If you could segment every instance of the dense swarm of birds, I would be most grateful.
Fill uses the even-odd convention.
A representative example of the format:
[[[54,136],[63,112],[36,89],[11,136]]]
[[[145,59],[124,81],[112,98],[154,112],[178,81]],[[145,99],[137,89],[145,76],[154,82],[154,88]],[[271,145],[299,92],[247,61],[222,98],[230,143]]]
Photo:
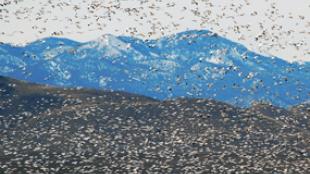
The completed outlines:
[[[207,99],[192,99],[180,98],[175,100],[159,101],[150,98],[122,92],[110,91],[100,91],[71,88],[62,89],[32,84],[2,77],[0,77],[0,95],[1,99],[0,118],[0,173],[147,173],[305,173],[309,172],[310,162],[310,121],[310,105],[305,104],[286,109],[279,108],[265,103],[253,103],[252,107],[246,109]]]
[[[310,173],[310,104],[306,103],[284,109],[268,103],[257,102],[248,108],[241,108],[209,99],[196,99],[180,98],[172,100],[159,101],[151,98],[123,92],[72,88],[58,88],[28,83],[0,76],[0,174],[51,173],[210,173]],[[74,17],[65,17],[66,28],[74,27],[75,33],[82,34],[86,31],[103,31],[108,27],[105,21],[120,21],[120,18],[114,18],[115,14],[122,10],[127,16],[136,16],[134,22],[139,25],[152,24],[148,33],[142,32],[136,27],[129,27],[124,30],[129,35],[150,38],[156,35],[163,35],[179,28],[180,24],[176,22],[166,25],[153,16],[163,10],[150,1],[140,0],[139,4],[147,4],[147,11],[137,7],[121,7],[121,0],[101,2],[97,0],[87,1],[73,5],[73,1],[49,1],[45,4],[41,2],[39,10],[33,7],[19,8],[14,13],[16,20],[28,20],[33,18],[40,23],[48,24],[59,19],[53,14],[51,9],[59,9],[63,11],[69,8],[74,10]],[[269,25],[258,23],[260,31],[255,38],[258,46],[268,50],[275,48],[284,50],[283,42],[285,46],[297,48],[304,57],[309,57],[309,38],[304,38],[298,41],[283,41],[282,36],[291,36],[294,32],[272,22],[284,18],[273,2],[270,6],[264,15],[268,17]],[[239,16],[245,15],[242,11],[251,1],[245,0],[244,5],[232,3],[222,7],[222,13],[214,13],[207,8],[203,12],[199,9],[201,4],[211,9],[214,5],[207,0],[192,0],[191,4],[197,7],[189,10],[198,18],[190,22],[204,26],[208,23],[218,27],[220,19],[232,19],[230,29],[237,33],[239,41],[245,38],[242,32],[250,30],[250,24],[239,25],[233,16],[227,16],[225,12],[230,11]],[[0,20],[3,25],[10,23],[10,7],[26,2],[22,0],[0,0]],[[50,32],[49,36],[62,36],[73,33],[56,28],[52,31],[43,25],[34,25],[30,27],[39,35]],[[298,15],[297,21],[307,21],[303,33],[309,37],[309,19],[307,15]],[[2,32],[0,26],[0,35],[5,36],[26,33],[22,30],[14,29],[9,32]],[[172,2],[166,3],[160,0],[155,1],[162,3],[170,10],[177,5]],[[164,12],[165,18],[175,18],[172,13]],[[249,73],[245,77],[250,80],[255,74]],[[180,12],[188,11],[187,6],[183,6]],[[259,12],[251,11],[251,16],[257,16]],[[100,15],[96,12],[100,10],[105,11]],[[281,31],[276,34],[272,31]],[[244,55],[243,60],[248,60]],[[289,18],[295,18],[289,14]]]
[[[189,0],[179,3],[173,0],[167,1],[158,0],[154,1],[142,0],[133,1],[115,0],[105,0],[101,1],[97,0],[88,1],[84,0],[72,1],[51,1],[51,0],[27,2],[24,0],[2,0],[0,3],[0,16],[1,22],[4,26],[11,23],[25,21],[29,21],[32,26],[25,30],[18,28],[1,32],[0,36],[11,36],[23,34],[30,34],[36,36],[36,38],[44,36],[80,36],[89,33],[119,33],[146,38],[162,36],[182,30],[185,28],[206,28],[214,30],[222,35],[231,37],[235,40],[242,41],[252,37],[252,41],[246,41],[251,48],[271,55],[278,53],[283,57],[289,58],[292,60],[309,59],[310,52],[309,47],[309,20],[310,14],[305,11],[292,13],[289,9],[287,13],[282,8],[277,8],[282,4],[276,1],[265,2],[259,3],[257,8],[248,0],[243,1],[237,0],[222,2],[224,3],[211,0]],[[305,3],[306,10],[310,8],[310,4]],[[291,53],[284,50],[293,50],[295,53],[291,55]],[[288,53],[291,57],[285,56],[282,52]],[[128,21],[124,20],[123,16],[128,16]],[[189,26],[184,28],[184,23]],[[166,18],[170,22],[164,22]],[[257,21],[255,24],[252,20]]]

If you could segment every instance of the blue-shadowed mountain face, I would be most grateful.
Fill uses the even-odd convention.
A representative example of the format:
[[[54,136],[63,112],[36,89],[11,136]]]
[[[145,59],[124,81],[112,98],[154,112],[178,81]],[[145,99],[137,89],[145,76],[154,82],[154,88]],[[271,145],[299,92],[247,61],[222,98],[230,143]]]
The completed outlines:
[[[240,106],[248,106],[255,101],[265,101],[281,107],[286,107],[310,101],[310,64],[306,62],[302,63],[290,63],[276,57],[267,57],[251,52],[241,45],[228,40],[206,30],[192,30],[169,36],[156,40],[142,40],[130,37],[121,36],[105,35],[98,39],[90,42],[82,43],[60,38],[48,38],[31,43],[24,47],[16,47],[5,44],[0,45],[0,75],[33,82],[58,86],[91,88],[124,91],[148,96],[158,99],[164,99],[184,97],[195,98],[210,98]]]

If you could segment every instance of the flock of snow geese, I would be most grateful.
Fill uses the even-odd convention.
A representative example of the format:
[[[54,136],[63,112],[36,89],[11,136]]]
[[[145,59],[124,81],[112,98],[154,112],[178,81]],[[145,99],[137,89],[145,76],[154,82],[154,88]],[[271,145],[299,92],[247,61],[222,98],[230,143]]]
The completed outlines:
[[[101,91],[86,89],[56,88],[32,84],[3,77],[0,77],[0,174],[71,173],[249,173],[302,173],[306,174],[310,172],[310,104],[305,104],[286,109],[279,108],[271,105],[259,103],[247,108],[239,108],[228,104],[206,99],[182,99],[159,101],[146,97],[121,92]],[[52,17],[48,19],[42,17],[44,13],[51,13],[50,8],[72,7],[76,13],[74,18],[67,18],[68,25],[74,25],[78,30],[78,34],[83,34],[83,29],[103,31],[106,24],[102,20],[113,20],[113,14],[122,9],[126,14],[139,16],[138,22],[145,19],[156,23],[149,32],[142,34],[136,27],[129,27],[126,32],[131,35],[143,35],[147,38],[153,35],[164,35],[168,29],[157,20],[151,21],[155,11],[162,10],[154,5],[149,6],[150,11],[146,12],[138,8],[120,8],[121,0],[107,1],[94,0],[90,1],[83,0],[83,4],[87,4],[87,15],[80,15],[79,10],[83,7],[76,5],[72,6],[71,1],[56,1],[48,0],[36,15],[36,20],[47,23],[51,20],[59,20]],[[274,36],[260,24],[262,32],[255,37],[256,42],[272,39],[274,44],[285,35],[291,35],[294,31],[290,30]],[[16,5],[26,0],[0,0],[0,21],[6,23],[10,23],[7,7]],[[207,0],[194,0],[190,2],[198,7],[190,11],[205,22],[217,23],[206,18],[213,12],[207,10],[205,15],[199,11],[199,3],[203,2],[209,6],[214,6]],[[309,56],[310,52],[307,42],[293,42],[292,46]],[[20,20],[27,20],[27,15],[33,8],[26,8],[15,11],[16,18]],[[274,3],[271,3],[271,11],[265,14],[272,21],[282,17],[276,15],[278,11]],[[237,25],[235,20],[234,32],[239,34],[242,41],[242,30],[249,30],[249,25]],[[232,4],[221,10],[234,10],[236,15],[244,15],[239,12],[242,6]],[[35,25],[31,28],[41,34],[46,32],[50,29]],[[0,27],[0,35],[7,35],[26,32],[22,30],[12,29],[12,33],[2,32]],[[66,32],[57,30],[50,33],[51,36],[63,36]],[[96,19],[85,27],[81,22],[89,18]],[[177,3],[168,2],[165,7],[173,8]],[[284,30],[281,26],[273,25],[272,30]],[[298,20],[309,20],[306,15],[300,15]],[[105,13],[97,16],[98,9],[104,9]],[[166,12],[165,17],[174,18],[173,14]],[[217,18],[235,18],[224,14]],[[152,0],[141,0],[140,3],[152,3]],[[180,27],[178,23],[171,23],[176,28]],[[254,16],[259,13],[254,11],[250,14]],[[245,4],[252,3],[248,0],[244,0]],[[185,5],[181,10],[188,10]],[[159,3],[163,0],[153,0]],[[309,31],[303,31],[309,35]]]

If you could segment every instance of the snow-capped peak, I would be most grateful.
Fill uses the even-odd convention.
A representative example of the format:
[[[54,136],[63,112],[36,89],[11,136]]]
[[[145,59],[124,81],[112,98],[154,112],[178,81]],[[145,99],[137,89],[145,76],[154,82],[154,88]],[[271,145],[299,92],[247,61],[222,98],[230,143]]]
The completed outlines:
[[[113,35],[109,34],[104,34],[106,35],[103,35],[97,39],[92,42],[99,44],[98,45],[99,47],[104,48],[108,47],[111,48],[116,48],[120,50],[128,50],[130,48],[130,44],[126,43],[122,41],[117,37]]]

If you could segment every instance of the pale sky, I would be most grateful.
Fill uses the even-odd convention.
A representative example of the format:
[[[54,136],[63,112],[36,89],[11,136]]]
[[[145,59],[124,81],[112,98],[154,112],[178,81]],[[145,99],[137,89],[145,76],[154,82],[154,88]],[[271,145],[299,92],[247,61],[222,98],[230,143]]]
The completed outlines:
[[[310,61],[310,0],[113,0],[15,0],[16,3],[8,3],[12,0],[0,0],[0,35],[0,42],[16,44],[24,44],[42,38],[56,35],[62,37],[84,42],[96,39],[104,34],[125,35],[129,35],[140,38],[156,38],[191,29],[207,29],[217,33],[222,36],[242,44],[252,50],[265,55],[281,57],[289,61],[295,61],[299,60]]]

